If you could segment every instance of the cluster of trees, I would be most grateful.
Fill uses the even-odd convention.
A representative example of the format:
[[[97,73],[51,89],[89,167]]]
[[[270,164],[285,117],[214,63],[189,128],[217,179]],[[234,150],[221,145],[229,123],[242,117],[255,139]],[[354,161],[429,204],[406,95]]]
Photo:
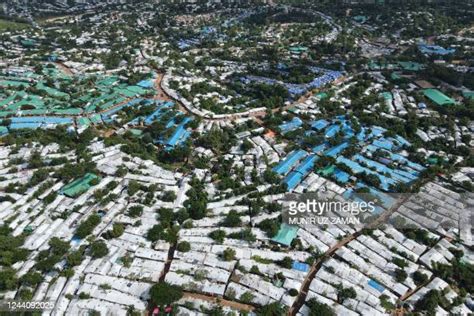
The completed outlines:
[[[469,72],[465,73],[459,73],[453,69],[438,65],[433,64],[428,67],[424,70],[423,75],[431,81],[434,79],[438,79],[446,82],[454,86],[464,86],[470,89],[474,89],[474,74]]]
[[[207,193],[205,190],[204,183],[195,177],[193,177],[189,183],[191,187],[186,193],[188,199],[184,202],[184,206],[186,210],[189,214],[191,218],[197,220],[201,219],[205,216],[207,209],[208,198]]]
[[[179,226],[175,223],[182,223],[190,217],[188,213],[184,208],[174,213],[172,209],[164,208],[160,208],[158,211],[158,216],[160,220],[160,223],[153,226],[147,233],[147,239],[153,242],[160,240],[164,240],[172,244],[176,244],[178,237]]]
[[[461,291],[470,293],[474,293],[474,265],[460,260],[463,255],[461,251],[461,254],[455,253],[455,258],[450,265],[446,264],[439,264],[439,263],[434,266],[434,274],[443,279],[447,281],[447,282],[460,288]]]
[[[101,220],[100,216],[96,214],[92,214],[84,221],[77,227],[75,234],[78,237],[82,239],[86,238],[87,236],[91,234],[94,228],[99,224]]]
[[[104,233],[103,236],[106,239],[111,239],[120,237],[124,232],[125,231],[125,227],[124,224],[120,223],[115,223],[112,225],[112,229],[109,230]]]
[[[242,219],[241,221],[240,215],[237,211],[233,210],[231,210],[220,224],[221,225],[225,227],[239,227],[242,223]]]
[[[99,241],[94,241],[90,246],[90,254],[92,258],[101,258],[107,255],[109,252],[108,248],[105,242],[101,240],[97,240]]]
[[[436,238],[432,238],[427,230],[420,228],[412,227],[409,227],[405,228],[400,228],[400,230],[406,237],[414,240],[427,246],[432,247],[436,244],[438,240]],[[402,225],[399,226],[403,227]]]
[[[306,302],[306,305],[309,307],[310,311],[309,316],[335,316],[336,314],[332,309],[332,308],[327,305],[323,303],[318,302],[314,297]]]
[[[29,251],[21,247],[24,241],[24,236],[22,235],[15,237],[11,235],[11,229],[6,225],[0,226],[0,291],[12,290],[16,288],[18,282],[15,271],[15,270],[10,267],[17,262],[26,260],[29,253]]]
[[[67,254],[70,247],[69,243],[67,241],[63,241],[56,237],[52,237],[48,243],[50,247],[48,250],[43,250],[39,252],[36,258],[37,264],[36,262],[35,268],[43,272],[48,272],[53,270],[55,265],[63,259]],[[68,263],[72,265],[76,264],[76,260],[69,260]]]
[[[238,239],[252,243],[256,241],[256,237],[252,232],[251,228],[243,228],[243,229],[237,232],[232,233],[227,235],[228,238],[237,239]]]
[[[287,313],[287,307],[282,305],[278,302],[275,302],[270,304],[262,306],[255,311],[257,312],[255,312],[257,316],[267,316],[286,315]]]
[[[149,293],[150,295],[150,302],[156,306],[165,307],[170,305],[179,300],[183,296],[183,292],[181,288],[175,285],[172,285],[165,282],[161,282],[152,286]]]
[[[200,136],[196,141],[196,146],[201,146],[207,149],[210,149],[214,151],[219,153],[223,152],[227,152],[231,147],[235,145],[236,141],[236,138],[233,130],[227,129],[211,129],[210,131]]]
[[[222,258],[226,261],[231,261],[235,259],[235,257],[236,253],[234,249],[230,248],[226,248],[223,252],[222,254]]]
[[[147,193],[138,197],[142,198],[141,203],[145,205],[151,205],[154,200],[157,189],[158,191],[158,187],[156,184],[146,185],[142,184],[135,180],[131,180],[128,184],[127,189],[127,193],[130,197],[135,196],[137,192],[142,191]],[[144,208],[139,205],[135,205],[131,207],[128,212],[128,215],[133,218],[141,216]]]
[[[223,230],[220,229],[213,231],[209,233],[209,237],[215,241],[220,244],[222,244],[226,236],[226,232]]]
[[[427,314],[428,315],[432,315],[436,314],[436,311],[439,305],[444,305],[444,307],[448,309],[448,305],[449,305],[443,295],[437,290],[430,290],[424,297],[415,303],[415,311],[418,312],[423,312]]]
[[[349,298],[353,299],[357,297],[357,294],[353,287],[348,288],[344,288],[341,283],[340,285],[336,286],[337,290],[337,299],[340,304],[342,304],[345,300]]]
[[[142,215],[143,211],[143,206],[139,205],[134,205],[128,209],[128,216],[129,216],[133,218],[140,217]]]
[[[265,219],[258,224],[258,228],[259,228],[266,233],[266,235],[270,238],[272,238],[276,236],[279,230],[280,226],[280,221],[277,219]]]

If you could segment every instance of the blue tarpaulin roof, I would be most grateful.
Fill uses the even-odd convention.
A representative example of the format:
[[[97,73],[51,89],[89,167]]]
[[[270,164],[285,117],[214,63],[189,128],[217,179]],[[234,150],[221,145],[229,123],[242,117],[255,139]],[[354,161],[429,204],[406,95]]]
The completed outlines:
[[[292,191],[303,179],[304,176],[300,173],[295,171],[293,171],[286,176],[283,182],[287,185],[288,191]]]
[[[340,153],[346,148],[349,146],[349,143],[345,142],[346,143],[342,143],[328,150],[324,153],[326,156],[333,157],[337,156]]]
[[[281,161],[278,165],[273,168],[274,169],[272,170],[281,175],[288,173],[293,166],[302,158],[307,155],[307,152],[303,150],[296,150],[298,151],[294,151],[288,155],[285,159],[285,160]]]
[[[308,272],[310,268],[310,266],[308,264],[297,261],[293,261],[292,265],[292,269],[304,272]]]
[[[311,124],[311,127],[314,129],[318,130],[318,131],[323,129],[330,124],[329,123],[329,122],[323,119],[316,121]]]
[[[136,84],[139,86],[146,89],[152,88],[154,84],[152,80],[143,80]]]
[[[314,165],[318,158],[315,154],[308,156],[296,169],[295,171],[301,173],[302,175],[306,175],[308,173],[313,169]]]
[[[368,285],[380,292],[382,292],[386,289],[384,287],[377,282],[371,279],[371,280],[368,281]]]
[[[341,127],[340,125],[332,125],[327,128],[325,133],[325,137],[330,138],[334,137],[338,131],[342,128]]]
[[[280,125],[279,127],[282,133],[286,133],[297,129],[302,126],[303,123],[301,119],[297,117],[295,117],[290,121]]]

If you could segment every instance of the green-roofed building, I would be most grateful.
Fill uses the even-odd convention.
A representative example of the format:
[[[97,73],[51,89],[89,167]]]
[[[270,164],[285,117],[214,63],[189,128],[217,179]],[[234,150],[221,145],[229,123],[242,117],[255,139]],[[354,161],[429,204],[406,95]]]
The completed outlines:
[[[150,92],[138,86],[129,86],[125,88],[127,89],[126,90],[130,91],[135,94],[139,94],[140,95]],[[124,93],[125,92],[124,90],[120,90],[120,93]]]
[[[77,119],[77,125],[82,126],[80,127],[84,126],[88,126],[92,123],[91,122],[87,117],[81,117]]]
[[[291,53],[296,54],[300,54],[304,53],[308,51],[308,48],[304,46],[292,46],[288,48]]]
[[[463,91],[463,93],[462,93],[464,98],[469,99],[474,99],[474,92],[472,91]]]
[[[95,114],[91,116],[90,117],[90,121],[94,124],[98,124],[102,123],[102,120],[100,114]]]
[[[333,165],[331,165],[327,167],[326,168],[321,170],[319,173],[325,177],[332,175],[335,171],[336,167]]]
[[[28,48],[36,46],[36,41],[35,41],[31,39],[24,39],[20,41],[21,45]]]
[[[132,129],[134,128],[128,130],[133,136],[137,137],[141,137],[143,135],[143,131],[139,129]]]
[[[358,16],[354,16],[353,19],[355,21],[359,23],[365,23],[367,20],[368,19],[367,16],[361,15],[356,15]]]
[[[124,96],[128,98],[131,98],[137,96],[138,93],[133,92],[126,89],[122,89],[117,92]]]
[[[390,63],[386,63],[380,64],[375,61],[371,60],[368,64],[368,67],[372,70],[383,70],[387,69],[390,70],[397,68],[397,65],[395,65]]]
[[[46,86],[42,83],[41,82],[36,85],[36,88],[47,93],[49,95],[53,97],[60,97],[68,99],[71,97],[69,95],[56,89]]]
[[[64,109],[55,109],[52,111],[56,114],[65,115],[78,115],[82,114],[83,110],[80,108],[66,108]]]
[[[71,198],[74,198],[80,195],[85,192],[92,186],[91,182],[95,179],[100,181],[100,177],[92,173],[87,173],[84,177],[77,179],[63,187],[60,191],[60,194],[63,194]]]
[[[15,112],[13,111],[0,111],[0,117],[5,117],[15,114]]]
[[[396,72],[392,72],[391,75],[391,79],[394,80],[400,80],[401,78],[401,76]]]
[[[119,81],[118,77],[110,76],[112,77],[107,77],[103,79],[96,83],[99,85],[106,86],[108,86],[113,85]]]
[[[457,102],[451,98],[447,96],[443,93],[440,91],[436,89],[427,89],[423,92],[425,97],[426,97],[436,104],[441,106],[448,105],[453,105]]]
[[[2,136],[8,134],[8,132],[9,132],[7,127],[5,126],[0,126],[0,136]]]
[[[14,94],[0,101],[0,107],[2,107],[6,105],[15,100],[16,94]]]
[[[106,110],[123,102],[127,100],[126,99],[122,97],[119,97],[115,99],[108,102],[104,104],[99,107],[102,110]]]
[[[321,92],[315,95],[316,100],[320,101],[321,100],[328,98],[329,95],[325,92]]]
[[[298,227],[289,225],[285,223],[282,223],[278,232],[276,236],[272,238],[272,241],[279,243],[289,247],[294,239],[296,238],[298,230]]]
[[[21,87],[28,87],[29,85],[28,83],[24,82],[9,80],[0,80],[0,87],[5,87],[9,88],[16,87],[14,88]]]
[[[408,71],[419,71],[423,69],[424,69],[424,65],[416,62],[400,62],[398,63],[403,70]]]
[[[34,226],[30,225],[28,225],[22,230],[26,233],[32,233],[34,230]]]
[[[93,113],[94,113],[96,109],[96,105],[90,105],[86,107],[84,111],[84,112],[88,114]]]
[[[393,98],[391,93],[389,92],[384,92],[380,94],[384,99],[385,100],[392,100]]]

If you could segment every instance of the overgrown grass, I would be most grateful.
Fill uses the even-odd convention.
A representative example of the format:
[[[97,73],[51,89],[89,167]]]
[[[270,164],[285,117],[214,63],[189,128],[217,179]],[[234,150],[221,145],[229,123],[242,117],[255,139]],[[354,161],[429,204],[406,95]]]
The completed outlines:
[[[24,29],[28,27],[28,24],[24,23],[20,23],[12,21],[1,19],[0,20],[0,32],[7,31],[14,31]]]

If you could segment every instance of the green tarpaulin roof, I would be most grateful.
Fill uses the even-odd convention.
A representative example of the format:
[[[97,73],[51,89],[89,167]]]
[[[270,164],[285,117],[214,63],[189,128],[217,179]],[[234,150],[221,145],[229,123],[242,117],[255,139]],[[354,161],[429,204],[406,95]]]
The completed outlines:
[[[455,101],[451,98],[447,96],[443,93],[440,91],[436,89],[427,89],[423,92],[425,96],[438,105],[450,105],[455,104]]]
[[[77,179],[63,187],[60,191],[60,193],[72,198],[77,196],[87,191],[91,186],[91,181],[94,179],[101,179],[96,175],[91,173],[87,173],[84,177]]]

